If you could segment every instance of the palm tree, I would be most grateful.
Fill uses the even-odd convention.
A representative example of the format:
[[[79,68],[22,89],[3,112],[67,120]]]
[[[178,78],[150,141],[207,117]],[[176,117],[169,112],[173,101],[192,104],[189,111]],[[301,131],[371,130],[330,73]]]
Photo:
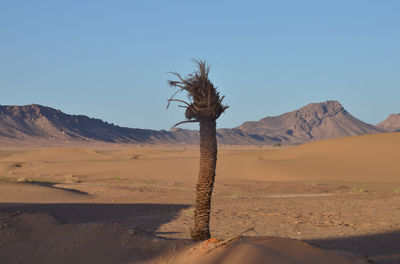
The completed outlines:
[[[205,240],[210,238],[209,223],[211,207],[211,199],[215,176],[217,156],[216,121],[219,117],[228,107],[221,104],[224,96],[220,96],[212,82],[208,79],[209,70],[209,66],[207,66],[205,61],[196,61],[197,70],[183,79],[179,73],[173,73],[179,80],[169,80],[169,85],[178,89],[168,101],[167,109],[171,101],[179,102],[185,104],[180,106],[186,108],[185,114],[186,120],[178,123],[173,126],[174,127],[181,124],[191,122],[200,122],[200,165],[198,182],[196,188],[196,196],[194,216],[194,227],[191,231],[191,236],[193,240],[198,241]],[[187,92],[189,102],[173,98],[177,93],[183,91]]]

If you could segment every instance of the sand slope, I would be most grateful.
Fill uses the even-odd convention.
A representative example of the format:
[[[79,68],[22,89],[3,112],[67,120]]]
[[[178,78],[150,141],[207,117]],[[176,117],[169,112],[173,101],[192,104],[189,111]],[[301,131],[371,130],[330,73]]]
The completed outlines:
[[[322,182],[359,182],[400,183],[400,133],[387,133],[326,140],[292,147],[262,148],[220,148],[217,169],[217,182],[224,183],[243,181],[284,181],[303,182],[307,181]],[[117,179],[168,185],[178,182],[194,185],[197,179],[198,169],[198,149],[190,148],[136,148],[97,150],[93,150],[74,148],[48,148],[50,149],[4,151],[0,153],[0,175],[3,180],[15,183],[18,178],[25,177],[39,182],[66,183],[82,182],[98,184],[105,180]],[[2,193],[0,198],[7,201],[26,202],[20,195],[12,196]],[[32,194],[33,201],[37,200],[38,196]]]
[[[367,259],[349,254],[345,257],[343,251],[341,255],[337,252],[324,250],[298,240],[284,238],[270,237],[243,237],[236,240],[224,247],[218,248],[206,254],[207,248],[207,241],[188,250],[185,250],[170,260],[160,261],[159,264],[184,264],[188,263],[195,264],[242,264],[246,263],[275,264],[338,264],[336,263],[345,264],[368,263]]]
[[[272,151],[262,151],[258,154],[242,155],[237,159],[237,163],[231,162],[238,167],[239,159],[246,163],[246,168],[239,177],[243,179],[281,181],[281,180],[296,181],[336,181],[359,182],[373,182],[400,183],[400,133],[390,133],[388,134],[379,134],[363,136],[334,139],[310,143],[298,146],[279,149]],[[228,177],[225,171],[229,170],[230,164],[224,164],[225,160],[221,159],[221,163],[220,172],[224,177]],[[230,172],[236,171],[232,169]]]
[[[292,239],[276,238],[271,237],[245,238],[235,241],[206,255],[196,249],[201,245],[188,241],[165,240],[130,229],[125,228],[118,224],[87,223],[83,224],[71,223],[61,223],[47,214],[42,213],[24,214],[12,217],[1,215],[0,222],[0,258],[8,264],[21,263],[37,264],[42,263],[83,263],[104,264],[113,263],[184,264],[188,263],[195,264],[241,264],[245,263],[252,264],[315,264],[319,263],[334,264],[367,263],[365,258],[353,256],[351,257],[318,248],[307,243]],[[187,247],[193,243],[195,247]]]
[[[62,258],[62,263],[89,263],[91,258],[101,263],[151,263],[175,246],[185,255],[186,246],[178,244],[187,242],[193,219],[193,203],[198,171],[198,149],[193,147],[151,147],[145,148],[96,148],[0,149],[0,246],[0,257],[11,263],[44,263]],[[290,147],[221,147],[219,151],[217,172],[212,212],[211,233],[219,238],[226,238],[253,225],[261,236],[287,237],[306,240],[331,249],[340,249],[367,256],[386,264],[399,263],[400,243],[398,232],[400,228],[400,133],[388,133],[328,140]],[[259,263],[259,258],[275,259],[277,263],[296,263],[285,255],[289,249],[299,248],[305,263],[329,253],[296,240],[283,240],[273,242],[269,237],[261,241],[245,240],[220,254],[210,255],[207,263],[221,263],[215,261],[222,258],[227,263],[254,255],[254,263]],[[179,239],[152,244],[158,236]],[[31,183],[16,183],[22,177],[31,180]],[[339,255],[328,259],[343,258]],[[276,244],[280,245],[279,249],[272,247]],[[170,261],[163,257],[160,261]]]

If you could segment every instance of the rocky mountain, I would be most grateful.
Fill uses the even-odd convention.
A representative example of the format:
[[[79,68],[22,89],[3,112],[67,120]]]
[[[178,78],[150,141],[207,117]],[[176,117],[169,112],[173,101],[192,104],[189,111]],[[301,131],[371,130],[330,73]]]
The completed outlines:
[[[279,138],[284,142],[297,143],[303,143],[308,141],[317,140],[340,137],[352,136],[385,132],[385,130],[363,122],[356,118],[346,111],[338,101],[328,101],[321,103],[312,103],[294,111],[277,116],[269,117],[264,118],[258,121],[250,122],[246,122],[236,128],[246,133],[259,135],[261,136],[266,135]]]
[[[179,130],[174,133],[162,130],[161,131],[120,127],[103,121],[99,119],[92,118],[82,115],[69,115],[52,108],[39,105],[26,105],[24,106],[0,106],[0,137],[22,141],[41,141],[45,140],[54,142],[71,141],[120,143],[161,144],[186,143],[190,144],[194,143],[193,138],[195,138],[197,133],[189,130]]]
[[[398,114],[393,114],[389,115],[389,117],[377,125],[377,127],[378,127],[385,130],[389,132],[400,132],[400,113]]]
[[[0,145],[12,145],[25,143],[47,145],[76,142],[94,142],[130,144],[198,144],[199,136],[197,130],[177,129],[171,131],[130,128],[122,127],[82,115],[70,115],[49,107],[34,104],[22,106],[0,106]],[[323,103],[310,104],[298,110],[274,117],[267,117],[257,121],[244,123],[240,126],[232,129],[217,129],[217,135],[219,144],[242,145],[271,145],[279,143],[286,144],[296,144],[314,140],[339,137],[385,132],[385,130],[363,122],[357,119],[345,110],[338,101],[328,101]]]

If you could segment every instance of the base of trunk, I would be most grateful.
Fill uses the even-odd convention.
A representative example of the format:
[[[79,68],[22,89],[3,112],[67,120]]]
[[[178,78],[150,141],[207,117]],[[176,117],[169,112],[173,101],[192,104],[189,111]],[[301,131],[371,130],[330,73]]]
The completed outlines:
[[[190,231],[192,240],[197,241],[202,241],[206,240],[210,238],[210,234],[209,232],[205,232],[199,231],[201,230],[196,231],[192,229]]]

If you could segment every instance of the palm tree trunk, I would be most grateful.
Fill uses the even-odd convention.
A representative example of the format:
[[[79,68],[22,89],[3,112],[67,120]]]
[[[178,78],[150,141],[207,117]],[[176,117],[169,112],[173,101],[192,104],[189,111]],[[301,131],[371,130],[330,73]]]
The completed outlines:
[[[191,233],[192,239],[197,241],[209,239],[210,237],[209,225],[211,206],[211,199],[215,176],[217,156],[216,124],[216,119],[212,118],[200,118],[200,165],[198,182],[196,188],[196,197],[194,217],[194,228]]]

